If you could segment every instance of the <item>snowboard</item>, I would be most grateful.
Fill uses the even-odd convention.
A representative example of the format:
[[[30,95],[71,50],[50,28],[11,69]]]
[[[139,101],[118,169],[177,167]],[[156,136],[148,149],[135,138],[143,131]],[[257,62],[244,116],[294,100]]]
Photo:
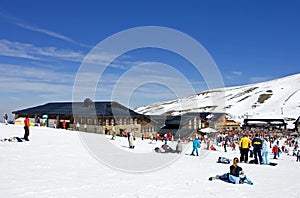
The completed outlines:
[[[269,165],[271,166],[275,166],[279,164],[277,163],[276,163],[270,162]]]

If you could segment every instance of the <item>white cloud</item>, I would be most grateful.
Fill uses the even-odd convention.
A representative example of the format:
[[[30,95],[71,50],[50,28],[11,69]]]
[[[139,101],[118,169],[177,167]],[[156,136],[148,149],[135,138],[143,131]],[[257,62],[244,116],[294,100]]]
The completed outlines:
[[[250,79],[250,83],[257,83],[267,81],[272,79],[274,78],[268,77],[251,77]]]
[[[80,44],[76,42],[70,38],[67,37],[61,34],[45,29],[37,27],[34,27],[30,25],[21,23],[15,23],[16,25],[25,29],[33,31],[42,33],[52,37],[72,43],[76,44]]]
[[[64,60],[79,62],[81,62],[84,57],[84,53],[79,51],[67,50],[59,49],[55,47],[39,47],[35,46],[32,44],[16,42],[11,41],[3,39],[1,39],[0,42],[0,55],[14,57],[25,58],[39,60],[47,60],[50,58],[56,58]]]
[[[76,41],[66,36],[56,32],[43,28],[42,28],[28,24],[29,23],[24,23],[22,19],[21,21],[19,18],[5,14],[2,12],[0,12],[0,17],[6,18],[7,19],[17,26],[22,28],[28,30],[44,34],[51,37],[65,41],[70,43],[75,44],[82,47],[92,48],[93,46],[86,45]]]
[[[231,73],[237,76],[241,76],[243,73],[240,71],[232,71]]]
[[[4,93],[11,93],[32,92],[37,93],[41,92],[56,93],[63,93],[68,90],[72,90],[73,83],[74,79],[74,75],[71,73],[66,73],[49,69],[28,67],[15,65],[4,64],[0,64],[0,86],[1,90],[4,90]]]

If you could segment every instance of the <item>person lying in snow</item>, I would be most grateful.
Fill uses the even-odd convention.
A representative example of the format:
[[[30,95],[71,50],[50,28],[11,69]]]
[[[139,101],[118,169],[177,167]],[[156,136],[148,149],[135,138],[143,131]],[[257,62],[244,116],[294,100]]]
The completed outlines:
[[[12,142],[21,142],[26,141],[22,138],[18,137],[12,137],[10,138],[5,138],[0,140],[2,142],[7,142],[5,141]]]
[[[250,178],[246,176],[244,172],[240,166],[238,166],[239,159],[236,156],[233,160],[233,164],[230,167],[230,172],[228,173],[226,173],[220,176],[218,175],[215,177],[210,177],[209,180],[211,181],[215,179],[219,179],[230,183],[239,184],[246,183],[252,185],[253,185],[253,183],[250,179]]]
[[[172,149],[169,145],[163,144],[161,148],[157,147],[154,149],[155,152],[160,153],[178,153],[176,150]]]

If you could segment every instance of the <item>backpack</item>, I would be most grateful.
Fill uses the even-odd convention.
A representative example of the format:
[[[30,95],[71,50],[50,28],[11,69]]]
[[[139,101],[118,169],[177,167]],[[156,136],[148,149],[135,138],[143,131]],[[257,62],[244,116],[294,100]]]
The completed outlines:
[[[230,160],[227,158],[223,157],[219,157],[217,163],[221,163],[228,164],[230,163]]]

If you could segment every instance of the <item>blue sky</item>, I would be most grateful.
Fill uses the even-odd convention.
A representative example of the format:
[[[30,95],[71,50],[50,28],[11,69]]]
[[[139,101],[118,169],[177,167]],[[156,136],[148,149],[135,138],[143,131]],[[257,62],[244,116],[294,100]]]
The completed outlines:
[[[213,58],[219,69],[226,87],[259,82],[299,73],[300,53],[300,22],[299,1],[184,1],[128,1],[124,0],[102,1],[36,1],[30,0],[26,1],[2,0],[0,4],[0,71],[1,87],[0,112],[8,112],[53,101],[72,101],[72,90],[77,73],[84,58],[98,43],[110,36],[127,29],[142,26],[159,26],[171,28],[182,32],[190,36],[201,44]],[[188,79],[196,92],[202,91],[207,89],[205,82],[188,61],[173,53],[159,49],[141,49],[131,51],[118,58],[106,71],[97,89],[95,100],[108,100],[112,99],[110,92],[120,77],[134,65],[149,62],[157,62],[170,65],[175,68]],[[166,87],[154,83],[138,86],[128,104],[132,108],[160,101],[175,99],[176,95]],[[178,84],[176,78],[169,78],[170,82]],[[133,84],[138,77],[131,79]],[[113,100],[119,100],[117,95]]]

